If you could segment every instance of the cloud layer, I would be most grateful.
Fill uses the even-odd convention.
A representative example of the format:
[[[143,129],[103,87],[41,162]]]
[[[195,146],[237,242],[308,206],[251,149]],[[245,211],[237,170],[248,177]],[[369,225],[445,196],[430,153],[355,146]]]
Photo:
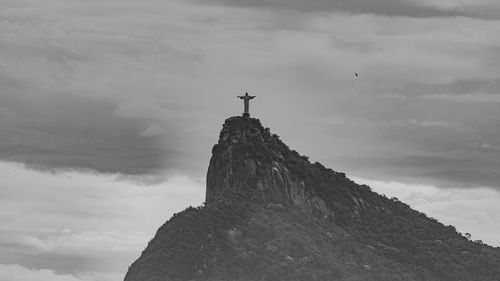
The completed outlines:
[[[25,169],[20,164],[0,163],[2,177],[0,213],[0,267],[7,271],[0,270],[0,277],[11,274],[19,279],[6,278],[1,280],[50,280],[51,276],[56,280],[120,280],[124,275],[128,266],[135,260],[160,225],[174,213],[182,210],[190,205],[197,206],[204,200],[203,182],[193,180],[186,177],[173,177],[163,184],[153,185],[137,185],[130,182],[116,179],[116,177],[70,172],[51,174]],[[40,278],[26,278],[32,275]],[[10,264],[19,266],[5,266]]]
[[[474,17],[488,19],[500,19],[499,15],[494,13],[492,9],[498,11],[500,7],[493,2],[477,4],[471,1],[425,1],[403,0],[375,0],[371,1],[363,0],[315,0],[306,2],[297,0],[238,0],[234,1],[224,0],[211,0],[210,2],[233,6],[281,10],[285,9],[303,12],[340,12],[356,14],[370,14],[386,16],[411,17],[420,18],[443,17]]]
[[[0,96],[0,157],[5,160],[25,163],[32,167],[49,170],[56,169],[89,169],[102,172],[138,175],[157,174],[175,163],[175,159],[180,157],[180,153],[168,149],[162,138],[165,133],[160,125],[154,121],[146,119],[120,116],[117,112],[117,105],[110,101],[102,99],[73,96],[68,94],[48,95],[41,97],[37,101],[29,100],[12,92],[7,92]]]
[[[203,176],[220,125],[225,118],[241,111],[236,95],[247,90],[257,95],[251,112],[300,151],[336,169],[380,179],[392,178],[411,182],[416,180],[447,186],[467,187],[500,185],[498,175],[500,137],[495,129],[500,117],[497,110],[500,63],[497,53],[500,48],[499,29],[496,21],[444,15],[473,3],[449,1],[376,1],[377,5],[356,1],[316,1],[306,4],[293,1],[235,1],[223,6],[176,1],[165,2],[150,0],[141,2],[108,0],[97,2],[26,0],[6,3],[7,8],[0,11],[1,21],[0,108],[0,158],[47,170],[82,169],[129,175],[163,175],[166,171],[175,170],[198,177]],[[495,4],[487,0],[476,3],[481,11]],[[318,143],[311,146],[309,135],[313,135]],[[361,74],[356,80],[353,72]]]
[[[19,281],[33,280],[34,281],[118,281],[123,279],[123,276],[120,274],[111,274],[95,273],[85,274],[80,276],[76,276],[69,274],[56,274],[53,270],[45,269],[31,269],[27,268],[17,265],[10,265],[0,264],[0,280]]]

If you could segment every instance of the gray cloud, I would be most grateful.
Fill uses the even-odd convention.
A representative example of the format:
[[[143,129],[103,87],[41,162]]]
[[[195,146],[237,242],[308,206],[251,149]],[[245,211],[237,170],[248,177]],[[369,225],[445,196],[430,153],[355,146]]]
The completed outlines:
[[[368,177],[383,179],[388,177],[392,179],[431,184],[440,186],[465,188],[481,186],[500,188],[500,177],[498,171],[500,167],[500,133],[497,128],[500,121],[498,113],[498,103],[472,101],[468,102],[443,99],[420,98],[418,95],[413,97],[370,100],[371,107],[361,112],[355,111],[343,118],[328,122],[326,128],[343,137],[328,139],[337,147],[343,147],[336,154],[338,158],[328,161],[334,166]],[[370,145],[365,141],[370,139]],[[449,95],[454,97],[463,95]]]
[[[112,251],[106,249],[106,242],[112,241],[118,247],[132,246],[136,247],[134,239],[143,239],[142,235],[125,235],[118,233],[87,232],[77,233],[73,233],[69,230],[39,229],[17,229],[8,231],[0,231],[3,236],[0,247],[2,251],[2,255],[0,255],[0,264],[19,264],[27,268],[44,269],[56,269],[55,272],[59,274],[73,274],[81,272],[119,272],[123,270],[123,265],[129,263],[131,258],[135,253],[125,249]],[[100,244],[103,249],[92,249],[99,252],[100,257],[98,261],[93,257],[90,249],[86,251],[85,247],[90,246],[88,241],[92,241],[97,244]],[[103,259],[111,259],[114,261],[107,263],[103,263]],[[123,255],[123,251],[128,255]],[[116,255],[118,252],[122,255]]]
[[[437,8],[406,1],[350,2],[248,1],[224,2],[228,7],[146,1],[142,2],[109,0],[92,3],[52,0],[35,9],[3,13],[12,23],[0,24],[2,30],[0,76],[2,84],[2,129],[7,138],[0,142],[2,159],[24,163],[43,169],[80,168],[128,174],[156,173],[174,166],[202,178],[208,162],[210,151],[224,118],[239,112],[240,106],[233,97],[244,89],[259,95],[252,110],[294,147],[311,155],[324,155],[332,143],[338,143],[342,150],[329,152],[332,157],[379,159],[382,154],[395,158],[447,153],[452,149],[464,151],[474,150],[474,146],[497,147],[496,135],[491,132],[497,121],[496,107],[489,103],[499,82],[491,75],[497,67],[492,51],[500,45],[493,35],[498,33],[496,22],[447,16],[458,7]],[[360,16],[347,13],[313,14],[267,13],[260,9],[238,9],[233,6],[266,7],[278,9],[286,8],[298,11],[346,11],[352,13],[394,15],[394,17]],[[337,120],[337,124],[328,124],[316,135],[325,145],[312,147],[303,133],[292,132],[302,124],[300,131],[313,129],[321,119]],[[384,170],[379,176],[396,178],[398,171]],[[472,98],[482,101],[480,106],[467,102]],[[29,18],[38,20],[39,24],[25,23]],[[360,72],[360,79],[353,80],[353,72]],[[457,140],[458,144],[448,145],[449,139]],[[387,167],[396,167],[388,161]],[[348,169],[360,167],[353,164]]]
[[[17,281],[31,280],[46,281],[82,281],[84,280],[71,275],[58,275],[53,272],[55,271],[43,269],[43,270],[30,269],[23,267],[19,265],[9,264],[9,265],[3,263],[0,267],[0,279],[4,280]],[[108,279],[106,277],[98,279],[103,281],[106,280],[113,280],[112,277]],[[119,276],[113,278],[118,281]]]
[[[168,40],[164,34],[166,21],[149,20],[145,15],[157,10],[155,6],[138,5],[132,1],[117,2],[110,0],[81,5],[78,1],[71,2],[54,0],[45,2],[22,0],[5,2],[7,8],[0,11],[0,47],[3,51],[0,55],[0,160],[23,163],[40,170],[81,169],[129,175],[163,175],[169,169],[181,170],[189,166],[186,150],[178,136],[187,126],[179,126],[178,120],[187,106],[176,100],[178,90],[167,87],[166,83],[187,72],[202,59],[197,49],[186,46],[174,39]],[[139,15],[123,16],[136,8],[140,6]],[[139,22],[129,22],[128,18],[142,18]]]
[[[392,174],[391,179],[407,182],[416,182],[422,184],[437,185],[441,187],[454,188],[469,188],[481,186],[497,188],[500,181],[498,170],[500,166],[499,157],[499,152],[497,151],[492,154],[481,154],[469,153],[468,157],[459,153],[441,153],[438,155],[430,155],[396,156],[372,158],[366,157],[356,159],[350,158],[343,158],[346,166],[372,178],[380,178],[379,174]]]
[[[304,1],[296,0],[238,0],[234,1],[230,0],[212,0],[210,2],[231,6],[270,9],[285,9],[303,12],[328,12],[337,11],[355,14],[371,14],[389,16],[395,16],[421,18],[442,17],[453,17],[460,16],[490,19],[500,19],[499,14],[493,12],[491,8],[498,10],[498,7],[488,7],[476,5],[466,5],[451,7],[442,7],[434,6],[417,1],[407,0],[378,0],[374,1],[366,0],[333,0],[335,1],[323,0]]]
[[[55,170],[60,169],[89,169],[101,172],[120,173],[133,175],[152,174],[160,172],[175,164],[174,159],[181,157],[181,153],[168,149],[161,129],[161,125],[147,119],[120,116],[116,113],[117,107],[112,101],[94,98],[82,97],[66,94],[42,95],[39,99],[32,96],[26,97],[4,92],[0,96],[0,159],[7,161],[20,162],[39,169]]]
[[[387,89],[387,91],[404,95],[408,95],[412,96],[417,95],[434,95],[438,94],[453,95],[460,95],[475,94],[479,95],[484,94],[496,94],[500,95],[500,78],[492,78],[490,79],[458,79],[445,83],[428,84],[420,83],[411,83],[400,89]]]
[[[399,88],[388,89],[383,87],[364,90],[356,99],[334,100],[323,102],[332,105],[339,116],[335,118],[323,118],[321,130],[335,132],[335,136],[324,141],[325,146],[329,143],[335,147],[342,147],[335,152],[336,157],[328,158],[318,153],[322,160],[339,169],[344,169],[355,174],[383,180],[389,178],[402,181],[432,184],[444,187],[452,187],[467,188],[481,186],[500,188],[500,133],[497,128],[500,121],[498,110],[500,99],[500,81],[496,78],[471,78],[467,79],[455,79],[450,82],[434,83],[405,83]],[[384,85],[397,84],[398,80]],[[326,110],[318,115],[324,115]]]
[[[190,205],[199,205],[204,199],[203,184],[182,176],[172,176],[165,182],[144,186],[128,181],[119,181],[117,176],[109,175],[82,173],[75,171],[52,174],[26,169],[19,164],[0,162],[0,168],[2,175],[0,214],[0,264],[18,264],[27,268],[40,270],[44,269],[51,270],[58,274],[70,274],[77,276],[98,273],[95,277],[81,278],[85,280],[101,280],[102,273],[118,273],[118,277],[111,280],[122,280],[128,266],[137,256],[157,229],[166,218]],[[0,268],[0,280],[13,280],[8,278],[2,279],[4,272]],[[14,280],[46,280],[36,278]]]

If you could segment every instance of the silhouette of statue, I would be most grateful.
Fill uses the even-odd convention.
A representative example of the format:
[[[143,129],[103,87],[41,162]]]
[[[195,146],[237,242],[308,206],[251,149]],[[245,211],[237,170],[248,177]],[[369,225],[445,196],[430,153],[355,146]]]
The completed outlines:
[[[247,95],[249,94],[247,93],[244,94],[246,95],[240,96],[237,97],[244,100],[244,113],[241,115],[244,117],[250,117],[249,110],[249,100],[250,100],[256,97],[254,96]]]

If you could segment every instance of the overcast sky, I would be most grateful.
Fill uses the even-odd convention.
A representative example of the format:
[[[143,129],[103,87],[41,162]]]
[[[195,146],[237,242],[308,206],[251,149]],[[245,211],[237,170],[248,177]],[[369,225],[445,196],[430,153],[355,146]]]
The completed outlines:
[[[419,210],[495,246],[500,246],[500,206],[500,16],[500,4],[495,0],[310,0],[168,0],[0,0],[0,280],[121,281],[128,265],[139,255],[158,227],[172,215],[190,205],[199,205],[204,199],[204,180],[212,147],[226,118],[241,113],[243,105],[235,97],[247,91],[258,97],[251,102],[251,113],[295,150],[361,182],[370,184],[376,191],[398,197]]]

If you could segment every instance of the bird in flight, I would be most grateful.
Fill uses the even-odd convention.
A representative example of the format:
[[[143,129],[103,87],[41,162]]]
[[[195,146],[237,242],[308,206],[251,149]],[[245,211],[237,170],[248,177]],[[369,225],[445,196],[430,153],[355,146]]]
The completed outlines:
[[[358,77],[359,76],[358,73],[355,73],[355,76]]]

